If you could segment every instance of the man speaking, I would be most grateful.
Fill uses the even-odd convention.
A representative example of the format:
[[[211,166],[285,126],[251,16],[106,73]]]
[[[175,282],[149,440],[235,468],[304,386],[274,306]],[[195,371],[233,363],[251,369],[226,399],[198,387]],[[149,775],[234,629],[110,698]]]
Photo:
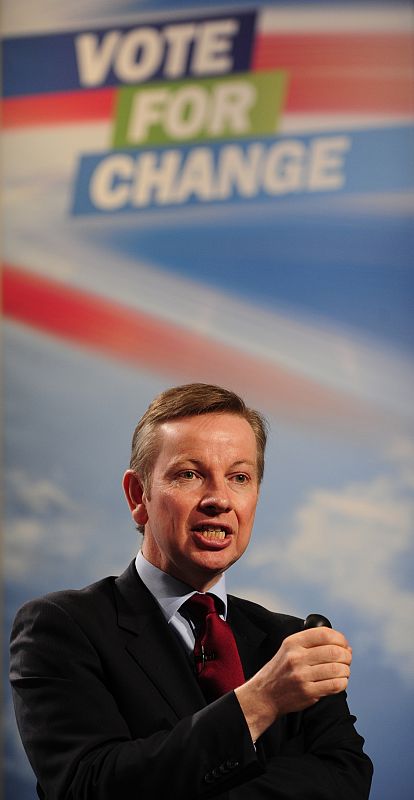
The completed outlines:
[[[11,639],[11,676],[17,720],[23,743],[38,780],[38,796],[50,800],[196,800],[209,797],[230,800],[364,800],[369,796],[372,768],[347,706],[345,692],[350,675],[351,647],[343,634],[328,627],[305,628],[302,619],[270,612],[257,604],[226,594],[225,571],[241,557],[249,543],[263,473],[266,430],[264,419],[232,391],[204,384],[191,384],[170,389],[155,398],[138,424],[133,437],[130,467],[122,480],[132,518],[144,535],[140,553],[119,578],[108,577],[84,589],[55,593],[26,604],[16,616]]]

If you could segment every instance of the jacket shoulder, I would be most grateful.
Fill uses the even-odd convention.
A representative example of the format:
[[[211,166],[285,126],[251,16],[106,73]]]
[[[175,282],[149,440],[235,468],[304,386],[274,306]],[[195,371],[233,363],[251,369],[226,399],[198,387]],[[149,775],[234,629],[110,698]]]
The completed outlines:
[[[89,601],[95,597],[99,597],[107,595],[112,589],[116,576],[108,576],[81,588],[73,589],[69,588],[48,593],[28,601],[22,606],[23,608],[32,603],[37,604],[50,603],[61,606],[69,606],[72,604],[82,603],[84,601]]]
[[[232,595],[228,595],[230,606],[236,609],[248,617],[250,621],[265,630],[283,630],[286,636],[297,632],[303,629],[304,619],[295,616],[283,613],[271,611],[258,603]]]
[[[88,618],[92,620],[108,619],[108,615],[115,612],[114,603],[114,592],[115,576],[108,576],[98,581],[79,589],[66,589],[49,593],[27,601],[17,610],[12,630],[12,634],[27,622],[32,623],[39,619],[49,619],[57,615],[62,618],[71,618],[82,622],[81,628],[88,624]]]

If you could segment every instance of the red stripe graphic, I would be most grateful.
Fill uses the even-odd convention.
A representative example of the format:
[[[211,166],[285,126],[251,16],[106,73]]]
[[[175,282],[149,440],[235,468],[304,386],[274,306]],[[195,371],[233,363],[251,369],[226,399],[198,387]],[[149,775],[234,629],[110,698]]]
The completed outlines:
[[[278,34],[260,34],[256,37],[252,69],[259,70],[282,68],[296,70],[312,69],[337,70],[377,70],[379,80],[383,71],[403,70],[414,71],[414,39],[412,34],[389,34],[385,35],[371,34]]]
[[[379,113],[414,114],[414,36],[401,34],[385,36],[369,35],[337,35],[333,34],[313,35],[260,35],[256,41],[253,63],[254,70],[286,69],[289,74],[288,91],[284,110],[288,113],[302,112]]]
[[[116,93],[114,88],[107,88],[61,93],[43,94],[41,95],[4,99],[2,103],[2,124],[5,129],[24,126],[65,124],[79,122],[107,121],[113,117]]]
[[[354,427],[361,408],[355,402],[306,378],[302,378],[273,363],[250,356],[242,351],[211,340],[193,330],[187,330],[153,317],[145,313],[79,290],[26,271],[5,265],[3,272],[3,295],[4,315],[8,318],[68,342],[85,347],[103,355],[155,372],[189,380],[213,381],[226,385],[231,375],[232,386],[241,391],[247,391],[271,411],[276,409],[296,419],[323,419],[325,425],[328,417],[347,419]]]
[[[398,78],[383,76],[379,78],[366,77],[362,75],[357,77],[334,75],[327,80],[325,76],[311,75],[303,76],[295,72],[290,79],[286,103],[284,109],[285,113],[335,113],[368,113],[414,115],[414,83],[412,79],[402,80]]]
[[[256,39],[251,68],[256,71],[284,69],[289,73],[289,86],[285,110],[290,113],[315,112],[414,114],[414,37],[410,34],[260,34]],[[73,122],[108,121],[113,118],[116,87],[3,99],[3,128],[51,124],[65,124]]]

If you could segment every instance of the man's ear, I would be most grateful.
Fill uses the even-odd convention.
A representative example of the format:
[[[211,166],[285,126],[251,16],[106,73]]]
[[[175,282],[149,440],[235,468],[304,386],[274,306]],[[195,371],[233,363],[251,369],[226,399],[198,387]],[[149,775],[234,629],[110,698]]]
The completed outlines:
[[[138,525],[145,525],[148,520],[148,516],[146,506],[145,492],[141,481],[137,474],[132,470],[128,468],[123,477],[123,488],[134,522]]]

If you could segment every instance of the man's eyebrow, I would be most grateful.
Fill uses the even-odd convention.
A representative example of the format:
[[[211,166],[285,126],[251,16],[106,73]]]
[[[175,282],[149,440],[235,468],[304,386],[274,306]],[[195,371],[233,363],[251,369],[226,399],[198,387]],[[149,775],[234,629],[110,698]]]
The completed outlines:
[[[200,461],[190,456],[180,455],[181,456],[176,456],[171,459],[170,464],[174,468],[182,465],[189,464],[200,467],[202,465],[202,461]]]
[[[171,464],[174,467],[180,466],[182,464],[189,464],[193,465],[197,467],[201,467],[205,464],[203,461],[188,455],[180,455],[172,459]],[[230,464],[230,469],[234,469],[242,465],[246,465],[251,466],[256,468],[256,462],[248,459],[240,459]]]
[[[240,465],[247,465],[256,467],[256,462],[248,459],[243,459],[233,462],[230,466],[230,468],[235,468],[239,466]]]

